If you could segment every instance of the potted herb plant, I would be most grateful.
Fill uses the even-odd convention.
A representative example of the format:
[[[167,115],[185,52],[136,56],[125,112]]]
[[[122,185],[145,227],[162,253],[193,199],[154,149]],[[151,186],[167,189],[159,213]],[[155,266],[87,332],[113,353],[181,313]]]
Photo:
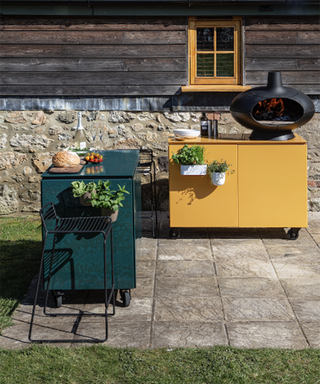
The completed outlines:
[[[179,149],[177,153],[172,154],[172,158],[175,163],[180,164],[181,175],[206,175],[207,171],[207,166],[204,161],[204,148],[198,145],[194,145],[189,148],[187,144],[182,147],[184,148]]]
[[[85,200],[86,205],[90,205],[95,208],[101,208],[101,216],[110,216],[113,223],[117,220],[119,208],[123,206],[122,202],[125,198],[125,194],[130,194],[125,188],[125,186],[118,185],[118,190],[111,190],[110,186],[111,182],[108,180],[105,181],[99,180],[97,185],[94,181],[86,184],[82,181],[76,181],[71,183],[74,197],[82,197],[86,195],[88,196]]]
[[[93,182],[89,182],[91,183],[86,184],[82,181],[75,181],[71,183],[74,198],[75,197],[79,197],[80,199],[80,203],[84,206],[91,206],[91,204],[89,201],[91,198],[91,194],[94,190],[95,192],[96,184]]]
[[[207,171],[211,179],[212,184],[218,186],[224,185],[226,177],[226,172],[229,171],[230,173],[234,173],[234,170],[233,170],[229,168],[233,165],[231,164],[227,164],[227,162],[222,160],[220,162],[214,159],[214,161],[208,164]]]

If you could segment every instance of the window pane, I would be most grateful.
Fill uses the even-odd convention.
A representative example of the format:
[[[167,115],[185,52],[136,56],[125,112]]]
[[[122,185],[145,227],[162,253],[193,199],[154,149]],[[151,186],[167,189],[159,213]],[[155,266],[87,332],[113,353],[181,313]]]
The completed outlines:
[[[216,29],[217,35],[217,51],[233,51],[234,49],[234,28],[218,28]]]
[[[198,54],[197,57],[197,76],[200,77],[213,77],[214,75],[214,55],[212,54]]]
[[[234,54],[217,54],[216,60],[217,60],[216,76],[219,77],[233,77],[234,75]]]
[[[213,51],[214,49],[214,28],[198,28],[197,31],[197,50],[200,51]]]

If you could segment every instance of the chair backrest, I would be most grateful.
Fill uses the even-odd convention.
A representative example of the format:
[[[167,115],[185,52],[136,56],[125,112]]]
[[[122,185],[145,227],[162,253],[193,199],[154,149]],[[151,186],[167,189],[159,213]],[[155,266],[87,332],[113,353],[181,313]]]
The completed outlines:
[[[56,211],[52,202],[49,202],[41,208],[39,212],[43,226],[46,232],[48,231],[47,229],[47,225],[49,221],[53,220],[57,221],[59,219],[57,215]]]
[[[154,157],[152,149],[140,149],[140,167],[144,167],[144,171],[146,171],[150,172],[152,168],[153,165],[154,167]]]

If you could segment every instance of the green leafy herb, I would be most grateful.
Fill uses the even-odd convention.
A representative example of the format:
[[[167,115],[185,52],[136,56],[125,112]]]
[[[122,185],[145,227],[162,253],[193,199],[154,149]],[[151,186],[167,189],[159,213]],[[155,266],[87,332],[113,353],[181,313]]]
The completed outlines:
[[[87,188],[86,184],[82,181],[75,181],[71,183],[73,195],[75,197],[80,197],[83,195],[87,192]]]
[[[189,145],[184,145],[184,147],[178,150],[177,154],[172,153],[172,159],[173,159],[175,163],[185,165],[199,165],[204,164],[204,147],[200,147],[199,145],[194,145],[190,147],[187,146]]]
[[[88,147],[83,148],[77,147],[73,147],[75,148],[70,148],[69,151],[78,152],[87,152],[91,149]]]
[[[234,174],[234,170],[232,170],[229,168],[233,165],[231,164],[227,164],[227,162],[222,159],[221,160],[219,163],[217,160],[215,160],[207,165],[207,172],[211,178],[213,172],[220,173],[225,173],[223,172],[229,171]]]
[[[110,189],[111,182],[108,180],[105,181],[99,180],[97,184],[93,182],[86,184],[82,181],[75,181],[71,183],[74,198],[83,196],[87,192],[91,193],[91,198],[87,199],[87,203],[91,203],[92,207],[110,209],[114,211],[118,211],[119,207],[123,207],[122,201],[125,200],[125,194],[131,194],[125,189],[125,185],[121,187],[118,183],[118,191]]]

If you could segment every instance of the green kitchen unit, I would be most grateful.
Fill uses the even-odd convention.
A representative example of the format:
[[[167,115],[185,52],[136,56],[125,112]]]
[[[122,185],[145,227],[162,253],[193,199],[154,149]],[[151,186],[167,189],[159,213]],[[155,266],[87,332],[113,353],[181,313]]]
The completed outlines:
[[[111,180],[111,189],[118,189],[118,184],[125,187],[130,194],[125,196],[122,209],[120,208],[118,218],[113,225],[114,270],[115,288],[120,291],[124,305],[128,306],[130,302],[130,289],[136,288],[136,267],[139,256],[139,247],[141,236],[141,182],[139,170],[139,150],[110,150],[102,151],[103,161],[98,164],[87,164],[76,174],[50,173],[50,167],[42,176],[41,186],[42,206],[52,201],[59,217],[96,216],[101,216],[100,208],[95,208],[81,205],[79,198],[75,198],[72,193],[71,182],[77,180],[87,183],[92,181]],[[62,302],[62,295],[64,290],[95,290],[104,288],[103,279],[103,236],[99,234],[80,235],[76,234],[64,234],[58,236],[56,243],[49,290],[53,291],[56,304],[59,308]],[[44,267],[44,288],[48,279],[49,263],[54,236],[50,235],[46,244]],[[109,237],[107,248],[108,266],[108,289],[111,281],[110,266],[110,254],[111,246]]]

